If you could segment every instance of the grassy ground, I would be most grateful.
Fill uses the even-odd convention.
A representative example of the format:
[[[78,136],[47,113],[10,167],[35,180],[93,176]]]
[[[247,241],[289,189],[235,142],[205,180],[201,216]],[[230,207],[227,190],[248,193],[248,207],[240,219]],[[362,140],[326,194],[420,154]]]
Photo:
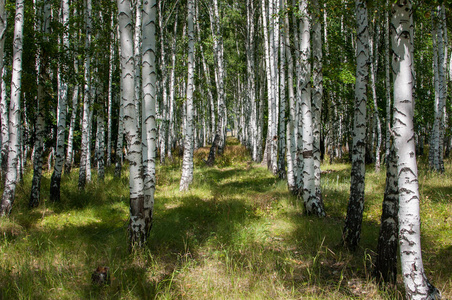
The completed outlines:
[[[114,179],[110,169],[103,184],[98,184],[95,177],[83,193],[77,190],[77,171],[62,180],[62,202],[58,204],[47,202],[50,174],[46,174],[42,184],[43,202],[39,208],[30,211],[27,207],[31,178],[30,173],[18,188],[16,201],[10,219],[0,219],[0,299],[196,299],[395,299],[404,296],[400,277],[397,291],[384,291],[376,286],[370,275],[376,246],[384,185],[384,171],[378,174],[369,167],[366,177],[366,202],[361,245],[355,253],[346,252],[339,245],[349,192],[350,166],[345,164],[323,165],[322,185],[325,205],[328,215],[325,219],[304,216],[302,205],[287,192],[286,183],[272,177],[265,168],[250,162],[248,154],[242,147],[230,140],[224,156],[218,158],[216,167],[206,168],[201,161],[207,157],[208,149],[199,149],[195,155],[195,179],[188,193],[179,193],[180,161],[158,167],[155,218],[147,251],[130,254],[127,246],[128,182],[126,178]],[[442,292],[445,299],[452,299],[452,166],[450,160],[446,165],[446,174],[438,175],[423,171],[421,164],[420,177],[424,264],[429,278]],[[111,275],[111,284],[107,286],[92,285],[91,274],[98,266],[109,266]]]

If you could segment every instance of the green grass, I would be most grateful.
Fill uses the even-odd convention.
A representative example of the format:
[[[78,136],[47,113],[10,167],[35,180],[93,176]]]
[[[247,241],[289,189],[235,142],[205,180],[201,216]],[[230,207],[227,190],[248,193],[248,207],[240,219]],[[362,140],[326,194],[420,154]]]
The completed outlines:
[[[376,247],[385,177],[385,172],[375,173],[369,165],[366,177],[366,202],[360,248],[353,254],[339,247],[349,192],[350,166],[346,164],[323,165],[321,170],[331,170],[322,174],[322,187],[327,216],[323,219],[305,216],[302,205],[287,192],[286,182],[276,179],[264,168],[249,161],[249,155],[244,148],[230,140],[224,155],[217,158],[217,165],[212,168],[206,167],[202,160],[208,156],[208,148],[200,149],[195,153],[195,178],[190,191],[182,194],[178,191],[180,176],[180,159],[158,167],[155,201],[155,218],[147,250],[129,254],[127,240],[128,196],[128,178],[113,179],[113,169],[108,169],[104,184],[98,184],[95,174],[83,193],[77,190],[78,170],[62,180],[62,202],[55,205],[47,200],[50,174],[46,173],[42,185],[42,202],[39,208],[31,210],[27,206],[32,174],[27,174],[17,190],[17,197],[11,217],[0,219],[0,299],[267,299],[401,299],[404,293],[400,277],[396,291],[384,291],[377,286],[370,276]],[[445,174],[439,175],[425,170],[425,166],[420,165],[421,204],[424,264],[429,278],[442,292],[445,299],[452,299],[452,184],[452,165],[448,160]],[[99,265],[108,266],[111,273],[111,285],[101,287],[91,284],[91,274]]]

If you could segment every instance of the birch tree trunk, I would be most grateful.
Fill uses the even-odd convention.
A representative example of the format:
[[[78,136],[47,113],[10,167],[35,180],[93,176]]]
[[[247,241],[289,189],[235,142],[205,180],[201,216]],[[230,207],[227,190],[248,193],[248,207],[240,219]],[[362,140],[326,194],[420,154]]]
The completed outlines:
[[[216,68],[216,73],[217,101],[218,115],[214,141],[213,141],[207,162],[208,165],[214,165],[216,149],[218,148],[218,152],[222,153],[225,143],[225,111],[224,78],[223,42],[223,40],[221,35],[220,18],[219,14],[218,1],[214,0],[213,5],[213,9],[210,9],[211,28],[214,39],[214,55],[217,61]]]
[[[356,71],[354,115],[353,131],[352,160],[350,195],[347,211],[347,215],[343,232],[343,242],[345,246],[351,250],[355,250],[359,242],[360,237],[364,204],[365,172],[366,119],[367,103],[368,67],[367,63],[369,59],[369,45],[367,9],[367,5],[365,1],[361,0],[355,0],[355,8],[357,21],[356,52],[356,63],[357,61]]]
[[[257,153],[258,143],[260,142],[257,138],[257,109],[255,93],[256,86],[255,79],[255,17],[255,13],[254,2],[251,0],[247,0],[247,35],[246,42],[247,74],[247,100],[249,103],[251,111],[250,120],[250,133],[251,153],[253,161],[257,162]]]
[[[307,1],[301,1],[299,5],[299,9],[302,15],[300,22],[300,31],[299,48],[300,52],[301,68],[302,69],[300,79],[299,77],[301,91],[300,114],[299,128],[302,132],[302,152],[298,154],[301,155],[303,160],[303,169],[302,173],[303,179],[303,187],[298,192],[303,195],[304,204],[307,214],[314,214],[318,216],[325,216],[325,214],[321,200],[317,198],[315,182],[313,147],[313,126],[311,104],[311,65],[309,61],[311,53],[310,46],[310,25],[309,16],[307,8]]]
[[[0,0],[0,88],[1,92],[0,101],[0,121],[1,127],[0,129],[1,133],[0,142],[1,140],[0,160],[1,174],[0,174],[2,183],[6,177],[7,166],[8,146],[9,135],[8,124],[8,112],[6,96],[6,88],[5,83],[3,79],[4,71],[4,46],[6,34],[7,24],[7,17],[5,7],[5,0]]]
[[[312,56],[313,60],[312,83],[313,84],[312,103],[313,136],[313,154],[314,164],[315,190],[316,197],[318,201],[322,201],[321,186],[321,171],[320,167],[321,163],[321,117],[322,113],[323,89],[323,66],[322,33],[321,31],[322,27],[320,17],[321,12],[318,0],[313,0],[312,3],[314,9],[312,18],[313,22],[312,29],[312,42],[313,52]]]
[[[104,116],[103,112],[98,112],[97,121],[96,144],[96,158],[98,174],[98,181],[104,181],[105,175],[105,159],[104,155],[105,151],[105,131]]]
[[[194,13],[194,0],[188,0],[187,5],[188,13],[187,17],[188,53],[188,74],[186,96],[186,102],[187,106],[186,113],[186,122],[184,144],[184,149],[182,170],[182,174],[180,184],[180,191],[187,191],[193,179],[193,153],[194,149],[193,136],[193,101],[194,79],[194,27],[193,23]]]
[[[378,281],[381,281],[395,284],[397,277],[397,259],[398,237],[398,221],[399,199],[397,167],[397,159],[394,146],[394,143],[390,150],[390,154],[386,161],[386,181],[384,197],[382,208],[381,222],[377,250],[377,255],[374,273]]]
[[[293,80],[294,70],[293,56],[292,58],[290,37],[289,28],[290,30],[289,20],[287,14],[285,16],[284,32],[285,40],[285,47],[287,63],[287,73],[288,71],[287,81],[289,104],[289,116],[287,124],[286,135],[287,142],[286,140],[287,149],[286,153],[287,169],[287,179],[288,187],[289,191],[295,194],[297,192],[295,176],[296,172],[295,168],[296,166],[295,161],[297,156],[296,141],[295,130],[296,114],[295,105],[294,84]],[[285,0],[283,1],[287,4]]]
[[[130,0],[117,0],[121,54],[120,58],[121,66],[121,101],[123,102],[124,116],[124,125],[127,144],[128,148],[127,159],[129,162],[129,170],[130,208],[129,235],[130,248],[135,246],[142,247],[145,245],[149,227],[146,226],[145,219],[143,214],[144,204],[144,187],[142,173],[142,151],[140,133],[137,126],[136,105],[134,95],[134,63],[132,21],[132,5]]]
[[[64,169],[64,173],[66,174],[70,174],[72,168],[73,148],[73,142],[75,126],[78,108],[78,103],[79,89],[78,85],[76,85],[73,92],[72,99],[72,108],[68,134],[68,142],[66,154],[66,160]],[[75,65],[75,72],[78,73],[78,68],[76,62]]]
[[[177,44],[177,36],[176,38],[177,32],[178,18],[176,13],[175,24],[174,22],[173,33],[171,52],[171,67],[169,87],[169,106],[168,113],[169,111],[168,126],[168,148],[167,152],[168,158],[172,159],[172,152],[173,142],[175,138],[176,133],[175,132],[175,121],[174,117],[175,111],[175,91],[176,87],[175,78],[176,58],[177,50],[176,48]]]
[[[51,178],[50,189],[50,200],[55,202],[60,200],[60,186],[64,160],[64,148],[65,136],[66,122],[67,108],[68,86],[66,79],[62,73],[62,69],[66,68],[65,64],[59,64],[58,81],[59,84],[58,88],[57,129],[56,149],[54,171]],[[69,0],[64,0],[62,3],[62,24],[65,29],[63,33],[62,42],[62,52],[65,53],[69,47],[68,25],[69,17]]]
[[[84,81],[85,79],[84,88],[83,110],[82,119],[82,126],[81,149],[78,189],[84,189],[87,179],[89,170],[90,156],[90,118],[91,90],[90,66],[91,62],[91,57],[89,51],[91,46],[92,6],[91,0],[86,0],[85,17],[86,26],[85,49],[85,58]]]
[[[286,148],[286,99],[286,78],[285,74],[286,70],[285,57],[285,47],[283,42],[279,43],[280,51],[280,59],[279,96],[279,106],[278,139],[277,151],[278,157],[277,165],[278,175],[280,179],[286,179],[286,168],[285,164]],[[278,14],[283,12],[285,7],[283,2],[284,1],[280,0],[278,11]],[[282,42],[284,39],[284,32],[279,30],[275,33],[279,35]]]
[[[399,242],[402,271],[407,299],[440,299],[440,292],[428,282],[422,263],[419,200],[420,200],[415,149],[413,118],[414,114],[413,95],[412,55],[413,51],[412,30],[413,26],[411,1],[400,1],[392,5],[392,16],[391,21],[392,37],[393,63],[392,68],[394,76],[394,124],[393,128],[395,148],[397,159],[397,165],[399,196],[399,210],[398,214],[399,224]]]
[[[375,154],[375,171],[379,173],[381,166],[380,156],[382,140],[381,123],[378,111],[376,80],[377,65],[378,61],[378,46],[379,42],[378,38],[380,34],[378,29],[378,25],[374,19],[373,23],[374,31],[369,40],[370,58],[370,67],[371,85],[374,113],[375,123],[376,121],[377,140]],[[375,52],[374,49],[374,45],[375,43]],[[374,43],[374,39],[377,41]]]
[[[142,37],[143,41],[142,47],[143,77],[143,104],[142,108],[143,112],[143,143],[144,147],[143,152],[144,178],[144,204],[140,214],[147,235],[152,227],[154,203],[155,181],[155,166],[157,143],[156,112],[155,108],[157,95],[156,88],[156,50],[156,0],[144,0],[143,5],[143,22],[142,27],[143,33]],[[165,151],[161,155],[165,156]]]
[[[16,0],[15,26],[14,29],[13,46],[11,92],[10,104],[9,107],[9,142],[8,151],[7,170],[4,188],[2,196],[0,211],[0,216],[5,216],[10,214],[15,197],[15,193],[17,180],[17,166],[19,158],[20,136],[19,138],[20,122],[20,107],[21,85],[22,64],[23,44],[24,14],[24,0]]]
[[[46,99],[50,93],[48,87],[50,80],[49,59],[47,49],[41,46],[39,56],[37,103],[37,119],[35,125],[35,147],[33,163],[33,176],[29,202],[29,207],[35,207],[39,205],[41,180],[42,175],[44,138],[46,133],[45,124],[46,104],[45,106]],[[44,45],[49,42],[51,10],[50,1],[44,1],[41,23],[41,30],[43,34],[43,39]]]
[[[385,31],[384,36],[385,42],[384,40],[385,50],[385,85],[386,107],[386,126],[385,149],[385,159],[386,163],[388,162],[390,153],[390,144],[391,136],[390,132],[391,124],[391,114],[392,110],[391,109],[392,105],[391,96],[391,91],[390,68],[390,47],[389,43],[390,39],[389,14],[389,0],[386,0],[387,9],[385,9]]]
[[[110,37],[109,54],[110,52],[109,61],[109,67],[108,72],[109,76],[108,83],[108,96],[107,123],[107,166],[110,166],[112,161],[111,155],[112,151],[112,117],[113,95],[113,76],[115,64],[114,65],[115,53],[115,47],[114,22],[114,14],[112,14],[111,19],[111,30],[112,32]]]

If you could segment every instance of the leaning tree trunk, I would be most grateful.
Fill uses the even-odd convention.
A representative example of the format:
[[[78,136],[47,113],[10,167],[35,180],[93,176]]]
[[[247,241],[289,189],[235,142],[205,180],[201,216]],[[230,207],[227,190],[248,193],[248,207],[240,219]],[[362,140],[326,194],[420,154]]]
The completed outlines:
[[[368,70],[369,51],[368,44],[369,39],[368,32],[367,3],[362,0],[356,0],[357,35],[356,40],[357,45],[356,56],[357,65],[356,70],[355,97],[353,131],[352,162],[350,196],[347,211],[347,215],[343,232],[343,242],[345,246],[351,250],[355,250],[359,242],[360,238],[361,229],[364,206],[365,168],[365,151],[367,98]]]
[[[193,152],[194,148],[193,135],[193,101],[194,79],[194,30],[193,26],[194,8],[194,0],[188,0],[187,4],[188,14],[187,18],[188,36],[188,75],[186,95],[186,102],[187,106],[186,113],[186,120],[184,144],[184,149],[182,170],[182,174],[180,184],[180,191],[187,191],[193,179]]]
[[[15,27],[14,29],[12,67],[11,94],[9,109],[9,150],[7,164],[7,170],[5,183],[1,203],[0,212],[0,216],[5,216],[10,214],[14,200],[17,180],[17,166],[19,158],[20,136],[19,138],[20,122],[20,107],[21,85],[22,64],[23,44],[24,12],[24,0],[16,0]]]
[[[64,162],[64,151],[65,133],[66,125],[67,105],[68,85],[65,77],[62,73],[66,65],[60,63],[58,74],[58,94],[57,125],[57,134],[56,149],[54,171],[51,178],[50,189],[50,200],[55,201],[60,201],[60,188],[61,178]],[[69,47],[69,38],[67,29],[69,20],[69,0],[64,0],[62,3],[62,24],[65,29],[63,34],[62,43],[63,52],[64,54]]]
[[[29,207],[35,207],[39,205],[43,160],[44,138],[46,133],[45,122],[46,109],[45,105],[46,99],[51,92],[47,90],[51,80],[50,77],[49,62],[50,58],[48,54],[47,49],[41,48],[39,57],[38,76],[37,103],[37,119],[35,125],[35,140],[34,149],[35,147],[33,162],[33,176],[29,202]],[[43,14],[41,22],[41,29],[44,34],[43,38],[44,44],[49,42],[48,37],[50,30],[51,12],[50,1],[45,1],[43,8]]]
[[[129,163],[130,216],[129,227],[129,236],[130,248],[135,246],[142,247],[145,245],[149,229],[144,222],[144,217],[143,213],[144,205],[144,199],[142,169],[142,151],[140,133],[138,129],[135,103],[134,98],[134,63],[133,50],[132,15],[132,5],[130,0],[117,0],[120,39],[121,55],[120,59],[121,67],[121,100],[123,104],[124,114],[124,129],[128,148],[127,159]]]
[[[407,299],[440,299],[440,292],[429,283],[424,270],[421,249],[421,242],[419,200],[420,200],[415,149],[413,118],[414,114],[412,62],[413,45],[412,36],[412,9],[410,0],[400,0],[392,6],[392,16],[391,20],[393,60],[392,69],[394,73],[394,124],[393,128],[395,148],[397,159],[397,165],[399,196],[399,242],[402,271]]]

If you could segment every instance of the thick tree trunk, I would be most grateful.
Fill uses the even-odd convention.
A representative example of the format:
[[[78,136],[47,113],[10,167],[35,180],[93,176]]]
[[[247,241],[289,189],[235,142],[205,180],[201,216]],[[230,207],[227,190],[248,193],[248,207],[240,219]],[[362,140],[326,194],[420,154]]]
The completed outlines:
[[[347,215],[343,232],[343,242],[345,246],[351,250],[355,250],[359,243],[360,237],[364,204],[365,172],[365,152],[367,97],[369,49],[369,44],[367,10],[367,5],[365,1],[361,0],[356,0],[357,34],[356,40],[357,44],[356,57],[357,64],[356,71],[355,96],[353,132],[352,161],[350,196],[347,211]]]
[[[16,8],[13,47],[12,73],[11,88],[11,95],[9,109],[9,142],[6,179],[1,202],[0,212],[0,216],[5,216],[10,214],[15,197],[15,193],[17,180],[17,166],[19,158],[20,136],[19,138],[20,120],[20,107],[21,85],[22,64],[23,42],[24,14],[24,0],[16,0]]]
[[[134,93],[134,62],[133,51],[132,14],[132,5],[130,0],[117,0],[120,38],[121,56],[120,55],[121,68],[121,100],[123,104],[124,114],[124,125],[127,144],[128,148],[127,159],[129,163],[130,214],[129,229],[129,240],[131,248],[135,246],[142,247],[145,245],[148,232],[143,216],[144,203],[142,159],[141,135],[138,129]]]
[[[186,97],[186,102],[187,106],[186,113],[186,122],[184,144],[184,149],[182,170],[182,174],[180,184],[180,191],[187,191],[193,179],[193,153],[194,149],[193,136],[193,102],[194,80],[194,28],[193,24],[194,10],[194,0],[188,0],[187,4],[188,14],[187,18],[188,36],[188,73]]]
[[[143,113],[143,136],[142,138],[144,147],[143,152],[144,178],[144,203],[142,211],[140,214],[141,221],[145,229],[146,234],[148,234],[152,225],[154,204],[155,180],[155,170],[157,143],[156,110],[156,97],[157,99],[156,84],[157,79],[156,68],[156,0],[144,0],[143,11],[143,24],[142,28],[143,32],[143,47],[142,52],[143,70]],[[165,152],[161,153],[164,157]]]
[[[440,299],[440,292],[428,282],[422,262],[419,202],[420,198],[419,191],[415,150],[413,118],[414,114],[412,64],[413,43],[412,38],[412,15],[411,0],[406,1],[400,1],[392,5],[392,16],[391,20],[393,60],[392,69],[394,73],[394,124],[393,128],[395,148],[397,159],[397,165],[399,196],[399,242],[402,271],[407,299]]]

